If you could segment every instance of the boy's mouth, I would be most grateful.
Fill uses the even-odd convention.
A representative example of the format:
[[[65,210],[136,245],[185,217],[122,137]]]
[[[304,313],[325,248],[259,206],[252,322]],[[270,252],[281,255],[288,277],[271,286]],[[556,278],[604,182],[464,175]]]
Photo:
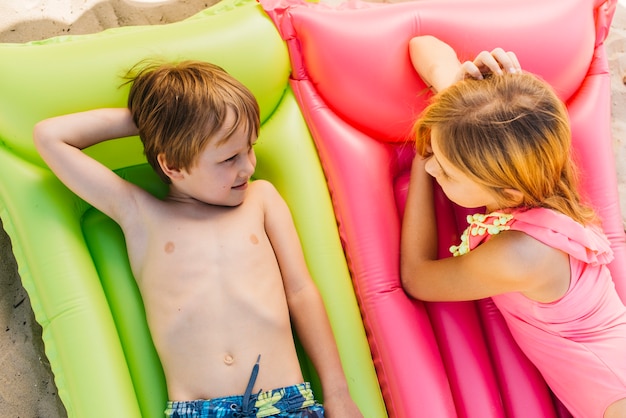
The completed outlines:
[[[248,185],[248,181],[245,181],[237,185],[232,187],[232,189],[237,190],[244,190],[246,189]]]

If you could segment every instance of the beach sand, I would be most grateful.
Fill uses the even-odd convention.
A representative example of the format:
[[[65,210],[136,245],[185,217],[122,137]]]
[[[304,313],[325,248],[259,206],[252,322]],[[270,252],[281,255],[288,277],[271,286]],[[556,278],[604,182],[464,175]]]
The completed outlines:
[[[67,416],[64,408],[58,397],[49,364],[44,353],[40,327],[35,321],[28,297],[21,284],[9,239],[0,223],[0,416],[10,418],[59,418]],[[131,5],[121,0],[3,0],[0,4],[0,42],[11,42],[18,43],[44,39],[60,35],[72,35],[98,32],[107,28],[132,25],[165,24],[183,19],[215,3],[215,0],[181,0],[165,5],[149,7]],[[626,0],[620,0],[610,33],[606,43],[612,79],[613,138],[622,213],[622,218],[626,226]]]

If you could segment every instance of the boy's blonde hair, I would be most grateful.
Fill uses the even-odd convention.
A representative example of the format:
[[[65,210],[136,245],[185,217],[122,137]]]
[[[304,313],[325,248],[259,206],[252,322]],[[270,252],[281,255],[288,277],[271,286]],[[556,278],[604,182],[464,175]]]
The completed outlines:
[[[200,61],[184,61],[177,63],[166,63],[144,62],[138,64],[129,71],[126,78],[131,85],[128,100],[128,105],[144,146],[144,152],[148,161],[162,180],[169,184],[171,180],[162,170],[157,159],[159,154],[163,154],[170,167],[181,169],[189,169],[193,167],[199,154],[208,143],[216,139],[218,145],[228,139],[242,125],[251,139],[257,136],[260,128],[260,117],[258,103],[249,89],[217,65]],[[230,111],[234,117],[234,123],[223,138],[213,138],[218,130],[222,128]]]
[[[445,158],[476,181],[494,192],[502,209],[513,206],[526,208],[543,207],[560,212],[583,224],[596,221],[594,212],[582,203],[577,188],[577,176],[571,156],[571,131],[566,107],[548,84],[530,73],[489,76],[484,80],[465,79],[435,95],[414,126],[417,150],[422,155],[428,155],[431,130],[436,127],[440,139],[438,144]],[[521,204],[515,204],[505,189],[516,189],[524,195]]]

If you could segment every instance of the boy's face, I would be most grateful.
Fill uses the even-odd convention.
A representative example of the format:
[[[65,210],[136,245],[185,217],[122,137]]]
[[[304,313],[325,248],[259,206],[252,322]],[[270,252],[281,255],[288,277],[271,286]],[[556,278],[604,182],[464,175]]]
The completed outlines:
[[[188,170],[182,170],[180,178],[172,181],[172,185],[177,189],[177,193],[181,193],[187,197],[213,205],[228,206],[237,206],[243,202],[249,181],[256,168],[256,157],[252,146],[256,138],[250,138],[242,127],[237,129],[227,141],[216,146],[220,138],[212,138],[198,156],[194,165]],[[226,122],[225,127],[233,121],[229,117]],[[217,134],[218,136],[227,129],[222,129]]]

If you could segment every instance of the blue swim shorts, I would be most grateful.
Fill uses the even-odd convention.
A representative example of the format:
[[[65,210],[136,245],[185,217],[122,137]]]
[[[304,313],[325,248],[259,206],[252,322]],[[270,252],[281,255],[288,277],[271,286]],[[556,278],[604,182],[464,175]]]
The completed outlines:
[[[293,418],[324,418],[324,407],[315,401],[314,395],[308,382],[256,394],[248,394],[218,398],[207,400],[183,401],[169,401],[164,415],[168,418],[228,418],[253,417],[260,418],[264,417]]]

